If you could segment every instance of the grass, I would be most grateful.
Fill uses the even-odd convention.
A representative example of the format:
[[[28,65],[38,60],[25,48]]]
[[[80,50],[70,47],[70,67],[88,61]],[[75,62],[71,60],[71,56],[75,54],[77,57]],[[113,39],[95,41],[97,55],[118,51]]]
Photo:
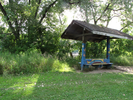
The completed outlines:
[[[19,54],[12,54],[8,52],[0,52],[0,75],[3,71],[3,74],[23,74],[34,73],[38,73],[50,71],[73,71],[73,69],[69,67],[72,66],[73,66],[74,62],[76,62],[76,60],[74,60],[68,61],[71,63],[67,63],[67,61],[61,60],[63,61],[59,61],[58,58],[47,55],[48,56],[44,55],[43,55],[37,51],[30,51],[32,52],[28,52]]]
[[[128,100],[132,100],[133,88],[133,79],[132,81],[133,76],[132,74],[118,73],[106,73],[98,74],[80,73],[76,73],[72,67],[77,67],[78,63],[77,59],[65,58],[67,59],[59,60],[55,57],[43,55],[39,53],[36,51],[31,51],[33,52],[29,52],[20,54],[12,54],[8,52],[2,53],[0,53],[0,74],[2,70],[4,75],[0,76],[0,100],[54,100],[123,100],[127,99]],[[122,56],[111,56],[111,60],[114,64],[125,65],[133,65],[132,57]]]
[[[49,100],[123,100],[127,99],[128,100],[132,100],[133,88],[133,79],[132,81],[133,75],[129,74],[119,73],[113,73],[93,74],[86,73],[66,72],[46,72],[48,73],[32,74],[27,75],[11,76],[0,76],[0,100]]]
[[[125,66],[133,66],[133,57],[131,56],[121,55],[115,56],[117,55],[113,56],[113,54],[110,58],[110,60],[113,64]]]

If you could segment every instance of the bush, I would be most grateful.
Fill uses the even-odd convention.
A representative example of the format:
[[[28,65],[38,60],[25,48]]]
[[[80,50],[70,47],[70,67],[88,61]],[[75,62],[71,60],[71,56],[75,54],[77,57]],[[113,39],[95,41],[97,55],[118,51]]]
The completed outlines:
[[[133,57],[132,56],[120,55],[111,55],[110,59],[113,64],[127,66],[133,66]]]
[[[71,69],[67,63],[63,61],[59,61],[58,59],[48,55],[46,56],[42,55],[40,51],[39,53],[37,50],[31,50],[33,51],[28,51],[24,53],[16,54],[12,54],[8,52],[1,53],[0,51],[0,66],[4,66],[3,67],[2,71],[8,72],[8,74],[22,74],[33,73],[37,73],[49,71],[62,71],[66,69],[67,71]]]

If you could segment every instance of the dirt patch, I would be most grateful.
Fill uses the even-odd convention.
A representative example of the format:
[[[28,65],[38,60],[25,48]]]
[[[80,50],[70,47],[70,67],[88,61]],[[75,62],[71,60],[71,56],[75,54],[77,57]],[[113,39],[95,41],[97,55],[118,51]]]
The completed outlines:
[[[130,66],[120,66],[114,65],[114,69],[115,68],[118,70],[124,71],[129,73],[133,73],[133,65],[132,67]]]
[[[91,69],[85,70],[82,72],[86,73],[121,73],[125,72],[133,74],[133,67],[127,66],[122,66],[112,65],[114,66],[110,69],[96,69],[98,70],[94,69],[90,68]],[[77,70],[78,73],[82,71],[80,70]]]

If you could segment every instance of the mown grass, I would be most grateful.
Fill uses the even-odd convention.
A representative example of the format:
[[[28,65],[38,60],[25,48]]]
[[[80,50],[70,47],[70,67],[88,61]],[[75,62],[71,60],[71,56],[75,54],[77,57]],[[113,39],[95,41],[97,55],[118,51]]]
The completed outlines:
[[[132,74],[116,73],[106,73],[92,74],[86,73],[66,72],[62,73],[60,72],[46,72],[48,73],[34,74],[15,76],[0,76],[0,100],[49,100],[123,100],[127,99],[128,100],[132,100],[133,88],[133,79],[132,81],[133,76]]]
[[[74,62],[77,62],[74,60],[68,61],[71,63],[67,63],[67,61],[63,60],[62,61],[55,57],[47,55],[46,57],[46,55],[42,55],[40,52],[36,51],[30,51],[32,52],[28,52],[19,54],[12,54],[8,52],[0,52],[0,73],[2,73],[6,75],[7,74],[23,74],[34,73],[38,73],[50,71],[72,71],[73,69],[69,67],[72,66],[73,66]]]

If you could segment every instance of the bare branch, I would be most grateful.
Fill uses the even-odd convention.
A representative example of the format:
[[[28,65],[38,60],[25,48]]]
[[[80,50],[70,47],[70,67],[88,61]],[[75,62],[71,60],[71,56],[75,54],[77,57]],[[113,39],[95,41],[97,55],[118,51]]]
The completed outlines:
[[[44,13],[42,17],[39,22],[40,25],[41,23],[46,16],[47,13],[50,9],[58,0],[56,0],[52,3],[46,8]]]

